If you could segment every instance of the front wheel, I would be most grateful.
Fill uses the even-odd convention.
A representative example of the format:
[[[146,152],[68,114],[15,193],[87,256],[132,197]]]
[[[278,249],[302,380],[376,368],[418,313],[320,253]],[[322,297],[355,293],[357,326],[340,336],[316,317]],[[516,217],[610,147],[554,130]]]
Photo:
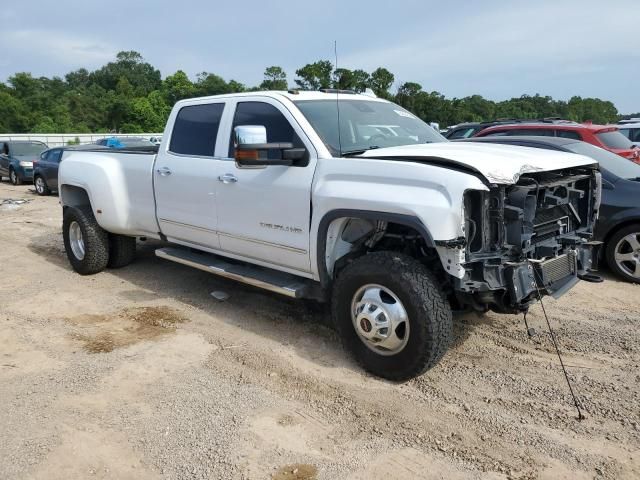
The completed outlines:
[[[435,277],[425,266],[409,256],[393,252],[377,252],[358,258],[341,272],[334,285],[332,299],[333,318],[345,346],[365,369],[378,376],[397,381],[404,381],[419,375],[436,364],[446,351],[452,337],[452,314],[450,306]]]
[[[90,207],[66,207],[63,216],[63,239],[67,256],[74,270],[83,275],[98,273],[106,268],[109,258],[109,240],[108,233],[99,226]]]

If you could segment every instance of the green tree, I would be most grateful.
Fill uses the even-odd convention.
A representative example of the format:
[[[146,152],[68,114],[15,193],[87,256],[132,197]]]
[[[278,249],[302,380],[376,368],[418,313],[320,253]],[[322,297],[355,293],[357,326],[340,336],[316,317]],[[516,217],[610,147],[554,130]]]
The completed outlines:
[[[331,88],[332,84],[332,78],[333,66],[331,62],[326,60],[321,60],[314,63],[306,65],[296,71],[296,75],[299,77],[294,80],[296,84],[300,89],[307,90],[317,90],[327,88]]]
[[[72,89],[85,88],[89,86],[91,82],[91,77],[89,73],[84,67],[75,71],[67,73],[65,76],[65,78],[68,88]]]
[[[352,90],[358,92],[363,92],[369,85],[370,79],[370,75],[366,72],[362,70],[352,70],[344,68],[338,68],[333,73],[333,88]]]
[[[166,100],[169,105],[172,105],[179,100],[195,96],[196,89],[194,85],[183,70],[178,70],[176,73],[165,78],[162,84],[162,89],[164,93]]]
[[[161,81],[160,71],[156,69],[150,64],[146,62],[140,53],[133,51],[122,51],[117,54],[115,62],[111,62],[91,74],[92,80],[106,90],[114,90],[119,80],[123,77],[127,79],[137,93],[141,95],[146,95],[150,92],[160,87]]]
[[[158,132],[163,130],[165,121],[166,120],[163,114],[156,111],[156,110],[147,97],[141,97],[133,100],[130,111],[127,116],[125,124],[130,125],[136,125],[141,132]],[[132,130],[129,126],[128,130]]]
[[[235,80],[231,79],[228,83],[228,92],[231,93],[238,93],[246,91],[247,89],[245,85]]]
[[[60,131],[55,123],[51,117],[47,116],[44,116],[40,118],[36,124],[31,130],[32,133],[60,133]]]
[[[282,68],[278,66],[270,66],[265,69],[264,74],[264,79],[259,88],[263,90],[287,90],[288,88],[286,74]]]
[[[370,80],[370,85],[375,94],[379,97],[384,98],[390,98],[389,90],[394,82],[394,75],[388,70],[382,67],[379,67],[371,73]]]
[[[26,110],[22,102],[16,98],[8,91],[0,91],[0,133],[20,133],[28,131],[29,121]]]
[[[229,93],[229,86],[223,78],[215,74],[206,72],[202,72],[197,75],[197,80],[195,84],[195,93],[199,96],[208,96]]]
[[[605,124],[617,121],[618,117],[618,112],[612,102],[593,98],[584,98],[577,96],[573,96],[568,103],[568,115],[570,119],[578,121],[591,121],[598,124]]]

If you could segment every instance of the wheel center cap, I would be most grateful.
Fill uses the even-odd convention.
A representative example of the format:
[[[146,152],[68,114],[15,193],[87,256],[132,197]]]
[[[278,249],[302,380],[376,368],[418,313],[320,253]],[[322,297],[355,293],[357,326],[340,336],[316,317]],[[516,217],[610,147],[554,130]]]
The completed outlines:
[[[362,318],[360,321],[360,326],[362,330],[366,333],[367,333],[371,332],[372,328],[372,325],[370,321],[366,318]]]

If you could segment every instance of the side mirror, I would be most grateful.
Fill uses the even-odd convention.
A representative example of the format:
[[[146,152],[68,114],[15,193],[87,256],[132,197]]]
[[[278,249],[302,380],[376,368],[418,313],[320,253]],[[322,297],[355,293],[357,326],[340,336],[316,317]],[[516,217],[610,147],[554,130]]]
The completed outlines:
[[[234,135],[235,159],[237,164],[243,166],[261,166],[278,165],[291,166],[297,160],[303,159],[306,154],[306,149],[302,148],[293,148],[293,144],[289,142],[279,143],[267,143],[266,127],[257,125],[243,125],[234,128]],[[269,158],[269,152],[279,151],[279,158]]]

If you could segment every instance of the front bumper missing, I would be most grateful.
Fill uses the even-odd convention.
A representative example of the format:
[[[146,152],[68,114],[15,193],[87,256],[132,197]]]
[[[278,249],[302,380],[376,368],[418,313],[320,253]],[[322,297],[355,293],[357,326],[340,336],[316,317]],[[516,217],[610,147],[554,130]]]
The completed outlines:
[[[505,271],[506,281],[512,304],[517,305],[523,305],[539,295],[550,295],[557,299],[572,288],[579,280],[580,276],[597,269],[598,251],[602,242],[589,242],[565,254],[543,260],[531,260],[515,263],[509,263]]]

